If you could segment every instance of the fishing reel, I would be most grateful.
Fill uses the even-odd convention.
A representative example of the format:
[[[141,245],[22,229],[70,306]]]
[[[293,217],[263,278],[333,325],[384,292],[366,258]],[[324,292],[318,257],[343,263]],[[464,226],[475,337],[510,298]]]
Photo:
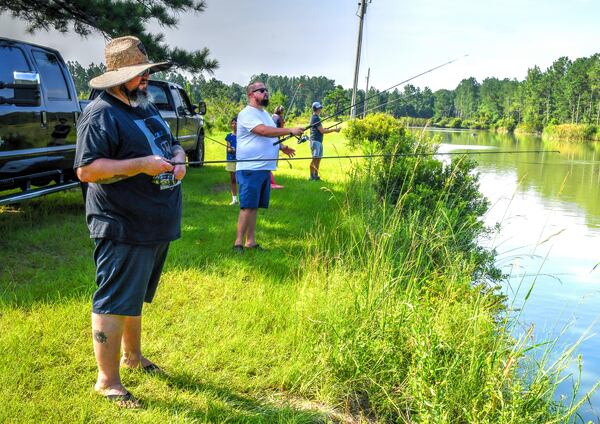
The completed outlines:
[[[298,139],[297,144],[301,144],[309,140],[308,136],[304,135],[300,136],[298,136],[297,139]]]
[[[165,172],[167,173],[162,173],[157,175],[152,178],[152,183],[161,186],[161,189],[166,188],[168,188],[172,187],[177,184],[178,180],[177,180],[172,172]]]

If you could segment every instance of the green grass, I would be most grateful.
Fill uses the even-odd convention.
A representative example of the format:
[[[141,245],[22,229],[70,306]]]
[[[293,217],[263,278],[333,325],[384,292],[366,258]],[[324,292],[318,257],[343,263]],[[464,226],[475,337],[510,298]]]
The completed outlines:
[[[451,234],[439,232],[444,216],[437,222],[421,222],[417,216],[403,216],[401,209],[375,203],[366,170],[350,173],[351,161],[322,161],[322,183],[308,182],[308,162],[292,162],[293,170],[281,161],[275,179],[286,188],[273,192],[270,210],[259,212],[257,239],[269,252],[232,253],[238,209],[229,205],[228,175],[221,165],[189,170],[184,185],[183,237],[172,245],[155,302],[144,309],[143,353],[166,369],[168,377],[148,377],[135,372],[123,372],[123,383],[147,405],[143,411],[120,411],[92,393],[96,370],[90,334],[90,298],[94,290],[92,253],[79,192],[62,193],[0,210],[0,397],[0,422],[193,422],[304,423],[355,420],[389,422],[545,422],[570,416],[551,402],[556,375],[544,369],[521,375],[516,370],[525,348],[507,336],[508,322],[498,318],[498,297],[470,286],[471,265],[467,259],[448,251],[444,269],[431,269],[430,249],[442,250]],[[347,153],[341,135],[329,134],[325,141],[326,154]],[[224,147],[207,141],[207,160],[225,158]],[[299,145],[298,156],[308,156],[308,145]],[[219,141],[225,134],[212,134]]]

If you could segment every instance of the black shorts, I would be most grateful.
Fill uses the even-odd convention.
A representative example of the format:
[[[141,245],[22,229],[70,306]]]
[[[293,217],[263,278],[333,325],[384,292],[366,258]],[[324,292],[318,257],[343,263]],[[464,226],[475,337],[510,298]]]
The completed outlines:
[[[169,242],[160,243],[151,245],[134,245],[116,242],[108,239],[95,239],[94,259],[96,264],[96,282],[98,287],[93,296],[93,303],[92,312],[98,314],[109,314],[129,316],[141,316],[143,302],[150,303],[154,297],[168,250]]]

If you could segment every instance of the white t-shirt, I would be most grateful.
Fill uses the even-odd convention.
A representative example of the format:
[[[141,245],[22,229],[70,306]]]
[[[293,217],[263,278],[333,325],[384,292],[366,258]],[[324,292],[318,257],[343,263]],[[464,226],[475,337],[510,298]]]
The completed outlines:
[[[250,131],[260,124],[272,127],[276,126],[271,116],[268,112],[256,108],[251,106],[247,106],[238,114],[237,127],[237,137],[236,160],[253,159],[277,159],[279,155],[279,145],[272,145],[278,141],[277,137],[269,137],[261,136]],[[275,170],[277,167],[277,161],[257,161],[255,162],[238,162],[236,165],[236,170]]]

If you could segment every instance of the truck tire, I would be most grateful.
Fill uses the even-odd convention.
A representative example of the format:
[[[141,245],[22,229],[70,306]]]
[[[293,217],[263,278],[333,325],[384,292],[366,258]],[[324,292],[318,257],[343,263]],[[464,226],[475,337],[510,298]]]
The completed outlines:
[[[194,164],[190,164],[190,167],[197,168],[202,167],[203,165],[205,152],[204,131],[200,130],[198,134],[196,144],[196,148],[188,153],[188,160],[191,162],[198,162]]]

